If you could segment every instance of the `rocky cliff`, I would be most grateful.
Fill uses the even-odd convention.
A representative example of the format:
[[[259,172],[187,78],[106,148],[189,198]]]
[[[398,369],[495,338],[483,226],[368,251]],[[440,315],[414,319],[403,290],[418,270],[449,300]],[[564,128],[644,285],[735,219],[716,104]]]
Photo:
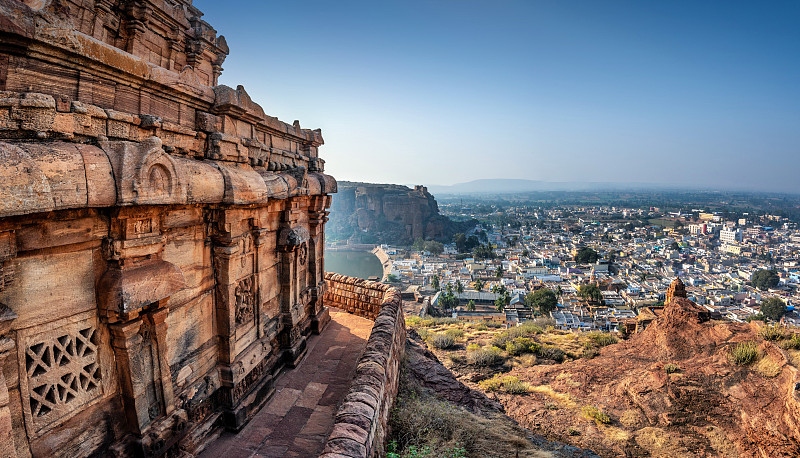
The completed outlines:
[[[416,186],[412,189],[403,185],[359,183],[355,182],[339,182],[339,193],[334,199],[332,204],[328,234],[329,240],[341,240],[346,239],[363,243],[380,243],[409,244],[418,238],[439,240],[449,242],[453,234],[459,230],[460,225],[439,214],[437,202],[424,186]]]
[[[746,324],[712,320],[706,310],[690,301],[676,287],[661,315],[642,332],[621,343],[603,348],[599,357],[559,365],[537,366],[527,369],[514,369],[512,373],[538,389],[527,396],[498,395],[508,414],[522,425],[549,438],[591,449],[603,456],[701,456],[784,457],[800,455],[800,402],[798,395],[797,351],[783,349],[773,341],[763,339],[762,324]],[[751,342],[758,350],[757,362],[739,366],[731,360],[732,349],[742,342]],[[590,405],[609,415],[605,421],[592,421]]]

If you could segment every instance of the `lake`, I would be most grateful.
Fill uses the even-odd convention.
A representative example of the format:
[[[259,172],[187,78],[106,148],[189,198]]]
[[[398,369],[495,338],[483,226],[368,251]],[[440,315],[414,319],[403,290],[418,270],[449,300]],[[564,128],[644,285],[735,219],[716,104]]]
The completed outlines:
[[[366,279],[371,276],[376,276],[380,279],[383,275],[383,271],[381,263],[375,255],[370,252],[360,251],[325,251],[325,271],[337,273],[344,275]]]

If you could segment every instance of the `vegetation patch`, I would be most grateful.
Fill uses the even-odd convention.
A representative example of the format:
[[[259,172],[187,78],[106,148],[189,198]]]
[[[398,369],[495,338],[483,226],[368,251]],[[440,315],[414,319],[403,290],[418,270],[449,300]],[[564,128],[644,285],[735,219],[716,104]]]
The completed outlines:
[[[776,325],[767,325],[759,328],[758,335],[765,340],[772,341],[778,341],[783,339],[786,337],[786,333],[783,327]]]
[[[455,343],[455,338],[452,334],[446,333],[433,333],[435,334],[429,335],[427,341],[434,347],[438,349],[447,349],[452,347]]]
[[[755,341],[744,341],[736,344],[731,347],[729,353],[729,360],[734,364],[744,366],[754,363],[759,357],[758,347]]]
[[[564,351],[557,347],[549,345],[543,345],[539,351],[539,356],[544,359],[552,360],[560,363],[564,361],[566,355]]]
[[[609,415],[597,407],[595,406],[585,406],[582,410],[583,416],[586,418],[594,421],[598,424],[607,424],[611,423],[611,419]]]
[[[793,334],[792,337],[786,340],[781,343],[782,348],[789,350],[800,350],[800,335],[796,334]]]
[[[544,394],[548,396],[564,407],[571,408],[577,405],[570,395],[566,393],[562,393],[554,390],[548,385],[540,385],[536,386],[531,386],[529,391]]]
[[[467,360],[468,364],[480,367],[487,367],[497,365],[504,362],[504,358],[500,349],[492,346],[474,348],[475,344],[471,344],[467,350]]]
[[[618,343],[619,339],[611,333],[601,332],[591,332],[586,335],[590,340],[593,343],[598,347],[602,347]]]
[[[680,367],[677,365],[672,363],[668,363],[664,365],[664,371],[668,374],[670,374],[675,373],[680,371]]]
[[[483,416],[472,413],[457,405],[440,399],[432,392],[421,387],[418,381],[403,367],[401,371],[399,392],[389,418],[389,429],[392,435],[388,438],[387,457],[396,458],[411,458],[426,457],[437,458],[539,456],[536,447],[527,439],[527,433],[504,416]]]
[[[489,392],[502,391],[511,394],[525,394],[531,391],[531,386],[527,383],[519,380],[517,377],[505,375],[495,375],[495,376],[479,383],[482,388]]]
[[[768,356],[763,358],[755,365],[754,369],[760,374],[765,377],[769,377],[770,378],[775,377],[781,373],[783,365],[779,362],[774,360],[772,356]]]

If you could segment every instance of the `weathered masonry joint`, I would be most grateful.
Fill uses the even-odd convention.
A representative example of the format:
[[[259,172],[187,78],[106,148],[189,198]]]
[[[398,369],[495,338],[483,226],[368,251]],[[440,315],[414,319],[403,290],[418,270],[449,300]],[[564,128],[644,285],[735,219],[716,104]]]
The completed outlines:
[[[307,130],[266,115],[241,86],[235,89],[216,84],[229,47],[188,0],[0,0],[0,456],[177,456],[194,453],[217,427],[241,428],[271,394],[275,375],[303,359],[309,334],[320,332],[330,319],[324,304],[324,227],[336,181],[326,174],[317,152],[323,141],[320,130]]]

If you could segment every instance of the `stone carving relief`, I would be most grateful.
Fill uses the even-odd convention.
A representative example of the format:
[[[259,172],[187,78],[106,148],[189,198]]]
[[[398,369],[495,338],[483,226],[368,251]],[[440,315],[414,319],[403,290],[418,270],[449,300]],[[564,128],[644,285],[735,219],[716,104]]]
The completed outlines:
[[[187,190],[185,181],[179,170],[174,159],[164,151],[161,140],[157,137],[152,137],[140,143],[124,141],[103,141],[98,144],[108,156],[111,163],[117,186],[117,204],[177,204],[186,202]]]
[[[99,366],[98,351],[98,337],[95,319],[91,319],[64,325],[52,331],[35,335],[22,336],[20,368],[26,375],[20,379],[26,411],[26,420],[31,430],[39,432],[44,428],[77,412],[79,408],[101,395],[103,391]]]
[[[255,292],[253,286],[253,277],[251,276],[240,281],[235,288],[235,298],[236,302],[235,319],[237,325],[253,321],[255,308]]]
[[[304,266],[306,264],[308,253],[308,248],[307,243],[302,243],[300,247],[298,249],[298,261],[300,265],[300,266]]]

